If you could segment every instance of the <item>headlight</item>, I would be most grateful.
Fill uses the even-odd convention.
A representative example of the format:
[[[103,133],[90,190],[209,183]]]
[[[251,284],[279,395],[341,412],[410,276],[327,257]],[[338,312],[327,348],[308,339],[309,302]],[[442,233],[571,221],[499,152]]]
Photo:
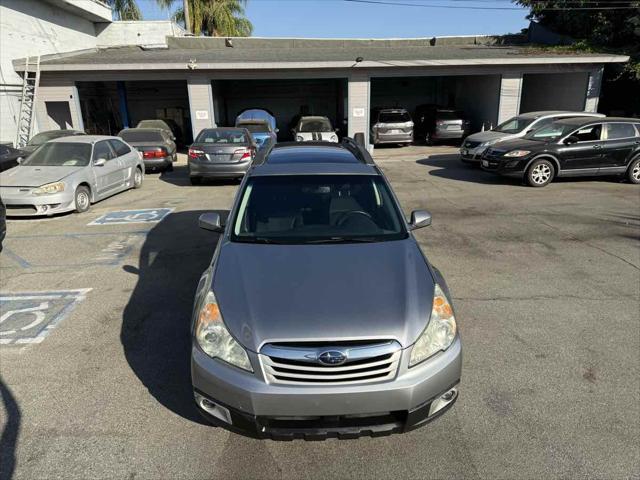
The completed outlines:
[[[304,141],[304,138],[302,136],[298,135],[297,137],[296,135],[296,141],[300,141],[298,142]]]
[[[505,154],[504,157],[523,157],[531,153],[530,151],[524,150],[514,150]]]
[[[431,315],[429,323],[413,347],[410,358],[409,368],[425,360],[441,350],[446,350],[452,343],[456,335],[456,323],[452,307],[449,301],[440,287],[436,283],[434,291],[434,295]]]
[[[337,142],[338,140],[338,139],[337,135],[333,134],[335,135],[331,135],[330,140],[333,142]]]
[[[195,336],[199,345],[205,353],[213,358],[217,358],[248,371],[254,372],[246,352],[234,338],[230,334],[223,323],[219,308],[213,293],[209,292],[200,311],[196,325],[195,332]]]
[[[63,182],[52,183],[43,185],[32,191],[32,194],[37,195],[41,195],[58,193],[64,191],[65,186]]]

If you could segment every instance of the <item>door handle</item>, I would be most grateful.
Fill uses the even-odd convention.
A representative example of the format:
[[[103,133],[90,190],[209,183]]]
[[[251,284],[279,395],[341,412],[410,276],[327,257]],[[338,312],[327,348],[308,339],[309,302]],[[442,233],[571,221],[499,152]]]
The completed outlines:
[[[602,148],[602,146],[598,144],[597,144],[593,146],[594,149],[598,149]]]

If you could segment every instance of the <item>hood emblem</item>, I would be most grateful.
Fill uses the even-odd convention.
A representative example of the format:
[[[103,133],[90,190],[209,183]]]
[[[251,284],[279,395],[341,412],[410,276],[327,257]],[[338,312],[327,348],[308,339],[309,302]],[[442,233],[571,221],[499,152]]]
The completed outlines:
[[[317,360],[321,363],[325,365],[332,366],[337,366],[342,364],[346,362],[347,358],[346,354],[340,351],[334,350],[324,351],[318,355]]]

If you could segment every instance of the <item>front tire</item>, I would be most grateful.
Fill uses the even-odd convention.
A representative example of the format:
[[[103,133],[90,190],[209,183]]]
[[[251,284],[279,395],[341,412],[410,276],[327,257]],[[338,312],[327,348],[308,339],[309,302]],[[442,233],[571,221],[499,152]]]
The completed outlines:
[[[91,205],[91,199],[90,190],[85,186],[80,186],[76,189],[74,198],[75,200],[75,209],[77,213],[83,213],[89,210]]]
[[[635,184],[640,184],[640,157],[632,161],[628,169],[626,177],[629,182]]]
[[[535,187],[543,187],[550,183],[554,177],[555,171],[553,164],[549,160],[543,159],[534,160],[528,169],[525,176],[526,183],[530,186]]]

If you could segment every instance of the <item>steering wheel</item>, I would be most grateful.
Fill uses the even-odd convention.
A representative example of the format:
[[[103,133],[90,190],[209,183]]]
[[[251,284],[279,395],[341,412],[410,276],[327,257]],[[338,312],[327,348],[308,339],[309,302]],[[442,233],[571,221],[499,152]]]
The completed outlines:
[[[338,222],[338,226],[342,226],[347,220],[350,217],[354,215],[361,215],[372,221],[373,221],[372,217],[369,213],[362,211],[350,211],[343,214],[343,215]]]

